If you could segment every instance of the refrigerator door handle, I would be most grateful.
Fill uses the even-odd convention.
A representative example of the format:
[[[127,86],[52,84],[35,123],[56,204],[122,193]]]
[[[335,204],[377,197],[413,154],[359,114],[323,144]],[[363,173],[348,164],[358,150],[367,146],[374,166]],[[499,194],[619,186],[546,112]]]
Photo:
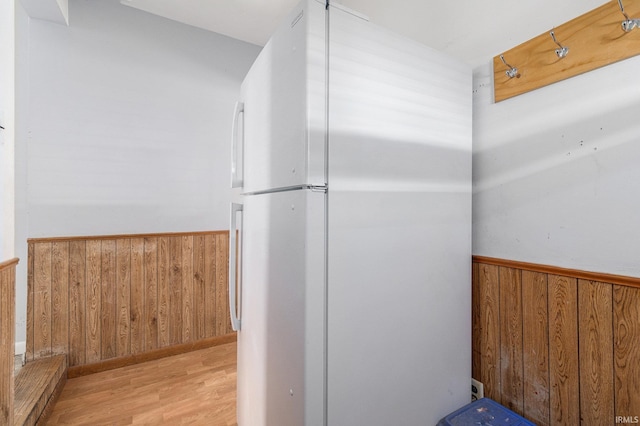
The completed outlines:
[[[239,331],[241,328],[241,322],[239,314],[239,310],[237,302],[238,298],[237,289],[241,289],[241,274],[237,273],[238,258],[241,254],[237,250],[238,245],[237,242],[237,212],[243,212],[243,204],[231,203],[231,222],[229,238],[229,260],[228,287],[230,314],[231,322],[233,331]],[[237,275],[239,275],[238,281],[236,282]]]
[[[244,114],[244,102],[237,101],[235,105],[232,127],[232,136],[231,159],[231,188],[243,187],[243,180],[242,159],[238,157],[243,155],[240,149],[238,137],[238,126],[240,114]]]

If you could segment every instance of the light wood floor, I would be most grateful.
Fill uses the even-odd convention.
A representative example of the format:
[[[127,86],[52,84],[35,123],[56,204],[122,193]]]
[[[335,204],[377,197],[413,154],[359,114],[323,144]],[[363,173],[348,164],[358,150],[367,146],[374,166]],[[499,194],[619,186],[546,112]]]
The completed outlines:
[[[190,425],[229,426],[236,425],[236,342],[184,354],[68,380],[46,425]]]

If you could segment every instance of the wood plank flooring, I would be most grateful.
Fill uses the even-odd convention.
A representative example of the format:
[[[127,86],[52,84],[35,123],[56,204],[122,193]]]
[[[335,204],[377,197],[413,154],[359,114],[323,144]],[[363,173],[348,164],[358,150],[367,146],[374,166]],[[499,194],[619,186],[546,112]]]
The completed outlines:
[[[46,425],[187,425],[236,426],[236,342],[215,347],[81,377],[69,379],[52,412]]]

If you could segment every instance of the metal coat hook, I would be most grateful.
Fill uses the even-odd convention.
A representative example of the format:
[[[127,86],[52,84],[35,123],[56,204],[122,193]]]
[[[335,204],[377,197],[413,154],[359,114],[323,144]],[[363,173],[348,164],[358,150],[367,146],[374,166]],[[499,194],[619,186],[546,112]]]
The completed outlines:
[[[517,68],[510,65],[505,60],[503,55],[500,55],[500,58],[505,65],[509,68],[506,72],[506,74],[509,78],[520,77],[520,75]]]
[[[623,5],[622,0],[618,0],[619,6],[621,11],[623,15],[626,19],[621,24],[622,28],[625,32],[629,32],[635,28],[640,28],[640,19],[631,19],[626,13]]]
[[[559,47],[559,49],[556,49],[555,52],[558,57],[559,58],[563,58],[567,56],[569,52],[569,48],[565,46],[562,46],[556,39],[553,29],[550,33],[550,34],[553,40]]]

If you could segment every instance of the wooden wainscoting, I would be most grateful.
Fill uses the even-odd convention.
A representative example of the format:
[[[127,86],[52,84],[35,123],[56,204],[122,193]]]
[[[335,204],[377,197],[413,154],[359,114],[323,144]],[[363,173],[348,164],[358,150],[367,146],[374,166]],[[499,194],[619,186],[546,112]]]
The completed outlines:
[[[231,333],[227,295],[228,269],[228,231],[209,232],[39,239],[29,239],[28,247],[27,360],[63,353],[68,354],[69,367],[93,364],[116,358],[130,357],[164,348],[187,344]]]
[[[12,425],[14,413],[14,368],[15,328],[15,269],[18,262],[17,258],[4,262],[0,262],[0,424],[5,425]]]
[[[473,257],[473,377],[484,383],[485,395],[540,425],[616,425],[616,415],[634,419],[640,415],[640,279],[636,278],[586,272],[491,258]]]

